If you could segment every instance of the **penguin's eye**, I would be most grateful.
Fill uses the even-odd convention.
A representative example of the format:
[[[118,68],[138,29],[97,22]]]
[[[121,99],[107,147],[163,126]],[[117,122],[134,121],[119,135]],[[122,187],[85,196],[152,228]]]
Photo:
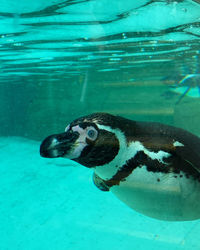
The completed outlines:
[[[89,129],[87,132],[88,137],[92,140],[95,140],[97,137],[97,131],[93,129]]]

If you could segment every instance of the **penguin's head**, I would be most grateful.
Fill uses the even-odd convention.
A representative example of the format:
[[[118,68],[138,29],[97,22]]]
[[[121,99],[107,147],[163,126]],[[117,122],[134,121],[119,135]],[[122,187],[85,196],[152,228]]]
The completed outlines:
[[[56,134],[48,136],[42,143],[40,147],[40,152],[41,156],[49,158],[63,157],[71,159],[87,167],[92,167],[104,165],[112,161],[118,153],[119,149],[119,141],[115,133],[114,134],[108,125],[114,123],[114,116],[109,114],[103,113],[96,113],[91,115],[79,118],[70,123],[65,129],[65,133]]]

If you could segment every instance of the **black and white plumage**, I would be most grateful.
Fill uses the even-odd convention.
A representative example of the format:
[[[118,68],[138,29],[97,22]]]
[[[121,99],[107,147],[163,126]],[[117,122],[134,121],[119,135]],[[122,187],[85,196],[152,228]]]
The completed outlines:
[[[93,180],[96,186],[103,191],[112,191],[118,198],[137,211],[151,217],[163,220],[192,220],[200,218],[200,139],[196,136],[182,129],[158,123],[148,122],[138,122],[105,113],[95,113],[75,120],[67,126],[64,133],[52,135],[46,138],[41,144],[40,151],[41,156],[50,158],[59,157],[66,157],[94,170]]]

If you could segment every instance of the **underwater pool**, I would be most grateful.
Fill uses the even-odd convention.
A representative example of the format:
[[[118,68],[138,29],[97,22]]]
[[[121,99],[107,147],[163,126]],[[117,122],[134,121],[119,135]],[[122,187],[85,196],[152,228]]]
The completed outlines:
[[[164,221],[148,217],[128,207],[111,192],[103,192],[94,185],[92,170],[66,158],[42,158],[39,151],[42,140],[52,134],[63,133],[66,126],[76,118],[96,112],[104,112],[138,121],[157,122],[182,128],[196,135],[200,136],[200,13],[200,1],[184,0],[140,0],[136,1],[128,0],[37,0],[32,2],[21,0],[14,3],[10,0],[1,0],[0,5],[0,113],[1,120],[0,135],[0,154],[1,158],[0,177],[0,250],[33,250],[84,250],[93,249],[100,250],[113,248],[117,250],[138,249],[164,249],[177,250],[200,249],[198,236],[200,232],[200,220],[182,221]]]

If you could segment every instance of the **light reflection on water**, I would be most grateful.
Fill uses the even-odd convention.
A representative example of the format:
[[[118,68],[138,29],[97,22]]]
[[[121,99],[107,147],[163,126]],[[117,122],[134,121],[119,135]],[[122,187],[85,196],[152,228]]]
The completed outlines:
[[[194,2],[190,1],[148,1],[144,0],[136,1],[104,1],[54,1],[47,4],[39,1],[29,8],[26,4],[21,1],[21,5],[15,7],[8,1],[5,9],[5,3],[0,5],[1,14],[0,37],[1,82],[20,80],[20,76],[24,78],[30,75],[34,75],[32,69],[35,68],[38,74],[51,72],[53,78],[59,76],[58,68],[69,75],[74,75],[74,71],[81,73],[88,69],[104,72],[109,70],[111,66],[120,71],[127,67],[132,67],[133,73],[138,63],[145,62],[149,64],[156,61],[161,63],[161,68],[165,67],[164,62],[169,67],[168,61],[172,61],[171,68],[175,64],[178,72],[180,70],[178,65],[181,57],[181,64],[187,64],[188,61],[196,67],[196,62],[192,57],[199,54],[199,30],[200,6]],[[163,75],[163,72],[158,71],[158,75]],[[192,73],[187,71],[182,74]]]

